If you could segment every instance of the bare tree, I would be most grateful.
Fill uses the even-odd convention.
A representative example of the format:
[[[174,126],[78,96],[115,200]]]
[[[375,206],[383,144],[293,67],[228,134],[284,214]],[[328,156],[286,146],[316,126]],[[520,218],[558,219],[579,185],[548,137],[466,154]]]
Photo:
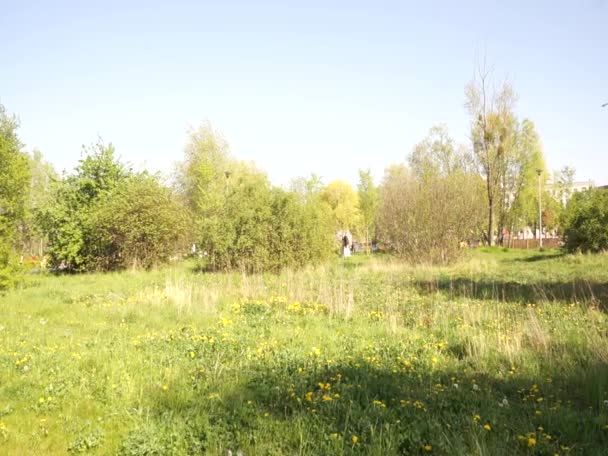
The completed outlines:
[[[515,142],[514,137],[516,124],[513,112],[516,96],[510,83],[505,81],[496,88],[491,75],[491,70],[487,68],[485,62],[478,68],[476,77],[466,88],[466,106],[471,117],[471,137],[474,155],[485,183],[488,207],[488,222],[486,236],[487,241],[490,245],[494,245],[495,214],[505,197],[505,177],[509,169],[509,158]]]

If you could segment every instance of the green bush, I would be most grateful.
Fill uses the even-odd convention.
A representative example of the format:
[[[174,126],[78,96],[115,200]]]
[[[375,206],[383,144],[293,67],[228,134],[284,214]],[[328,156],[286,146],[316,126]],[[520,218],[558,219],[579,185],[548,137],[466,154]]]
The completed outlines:
[[[91,228],[91,244],[88,248],[90,265],[98,270],[113,270],[133,266],[148,268],[158,264],[167,262],[171,256],[185,251],[185,242],[188,225],[186,211],[172,191],[160,183],[157,177],[142,173],[131,177],[119,184],[111,191],[101,197],[92,210],[89,221]]]
[[[608,250],[608,191],[604,189],[591,189],[587,191],[574,194],[568,203],[562,218],[562,224],[565,241],[565,248],[569,251],[596,252]]]

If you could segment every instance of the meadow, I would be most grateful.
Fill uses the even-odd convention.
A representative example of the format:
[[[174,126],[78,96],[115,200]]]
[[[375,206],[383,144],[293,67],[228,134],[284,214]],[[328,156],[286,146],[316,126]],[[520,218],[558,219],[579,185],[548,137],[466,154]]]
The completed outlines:
[[[608,444],[608,255],[563,255],[557,251],[536,252],[477,249],[459,263],[450,267],[409,266],[384,256],[357,256],[306,270],[260,275],[198,273],[194,261],[157,270],[85,275],[29,275],[21,287],[0,296],[0,455],[92,454],[149,455],[185,454],[244,455],[436,454],[449,455],[606,455]]]

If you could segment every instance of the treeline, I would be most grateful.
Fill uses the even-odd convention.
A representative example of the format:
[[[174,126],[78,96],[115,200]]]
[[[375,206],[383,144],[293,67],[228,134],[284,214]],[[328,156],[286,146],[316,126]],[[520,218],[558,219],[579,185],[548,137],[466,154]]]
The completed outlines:
[[[9,286],[30,256],[39,256],[36,266],[69,271],[105,271],[135,267],[149,268],[194,253],[205,270],[255,272],[272,271],[324,261],[339,252],[341,238],[345,233],[358,240],[368,252],[371,243],[413,262],[449,263],[460,255],[463,242],[477,239],[488,245],[505,244],[505,233],[537,227],[539,196],[542,200],[542,223],[545,230],[562,230],[569,250],[599,251],[608,248],[606,195],[598,191],[575,195],[565,207],[575,172],[567,167],[557,175],[550,193],[545,185],[549,176],[543,157],[541,140],[532,121],[515,116],[515,93],[508,83],[496,84],[482,68],[477,78],[466,87],[466,103],[470,117],[470,144],[456,144],[443,124],[432,128],[426,138],[416,145],[403,163],[388,166],[380,184],[376,186],[369,170],[360,170],[357,190],[342,180],[324,184],[318,176],[295,178],[287,190],[272,185],[264,172],[232,156],[227,143],[208,123],[190,132],[184,156],[168,180],[155,173],[134,171],[119,159],[112,145],[100,141],[83,149],[83,157],[72,172],[59,175],[39,152],[25,153],[17,135],[18,123],[0,104],[0,287]]]

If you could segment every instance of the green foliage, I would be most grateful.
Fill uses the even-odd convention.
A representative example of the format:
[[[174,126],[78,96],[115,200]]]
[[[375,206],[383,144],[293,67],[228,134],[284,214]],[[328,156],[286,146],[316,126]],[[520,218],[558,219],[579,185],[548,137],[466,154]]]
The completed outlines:
[[[17,240],[18,229],[24,217],[30,179],[27,154],[21,151],[22,146],[17,135],[18,123],[16,118],[7,114],[4,106],[0,104],[0,291],[13,283],[15,278],[14,274],[16,267],[13,260],[15,253],[15,244]]]
[[[328,184],[322,191],[322,198],[330,207],[332,211],[334,220],[334,230],[339,231],[349,230],[357,233],[360,228],[361,216],[359,206],[358,194],[349,184],[341,180],[337,180]]]
[[[38,214],[42,229],[48,240],[48,252],[52,265],[74,271],[82,271],[94,268],[96,251],[94,245],[95,227],[91,222],[91,213],[98,199],[111,191],[131,174],[116,158],[114,148],[110,143],[107,147],[101,141],[88,148],[84,148],[86,157],[81,159],[73,174],[67,176],[52,185],[53,202]]]
[[[325,207],[320,201],[316,183],[301,180],[298,194],[273,188],[265,175],[250,164],[236,161],[230,157],[227,144],[209,125],[204,125],[192,133],[186,151],[185,161],[178,168],[179,186],[190,207],[195,227],[194,239],[204,257],[203,268],[211,270],[237,270],[247,272],[276,271],[284,267],[296,267],[327,258],[331,247],[332,232],[326,221],[328,217]]]
[[[569,251],[597,252],[608,250],[608,192],[604,189],[590,189],[586,191],[575,193],[569,201],[563,214],[561,224],[563,229],[565,241],[565,248]]]
[[[365,238],[366,246],[369,254],[369,244],[371,240],[375,238],[375,231],[379,199],[378,190],[374,184],[371,172],[368,168],[367,170],[359,170],[358,199],[361,217],[362,230]]]
[[[148,268],[168,261],[171,256],[186,250],[184,244],[189,227],[186,208],[178,201],[177,196],[160,182],[157,176],[141,173],[129,177],[116,185],[113,189],[99,197],[90,214],[89,225],[95,228],[91,231],[90,245],[87,247],[90,267],[103,270],[113,270],[133,266]]]
[[[31,178],[30,190],[26,204],[24,219],[22,225],[20,240],[21,244],[21,252],[25,255],[29,255],[43,257],[46,247],[46,239],[40,221],[40,215],[54,203],[52,191],[53,184],[59,180],[59,176],[51,164],[43,159],[42,153],[35,149],[29,157],[29,166]]]
[[[470,155],[464,148],[456,149],[444,128],[433,128],[426,139],[416,146],[409,158],[410,170],[404,165],[395,165],[387,169],[380,190],[380,205],[378,215],[378,227],[379,237],[389,249],[413,262],[447,263],[456,259],[462,252],[460,243],[476,236],[481,225],[484,210],[483,197],[483,183],[478,174],[471,170]]]

